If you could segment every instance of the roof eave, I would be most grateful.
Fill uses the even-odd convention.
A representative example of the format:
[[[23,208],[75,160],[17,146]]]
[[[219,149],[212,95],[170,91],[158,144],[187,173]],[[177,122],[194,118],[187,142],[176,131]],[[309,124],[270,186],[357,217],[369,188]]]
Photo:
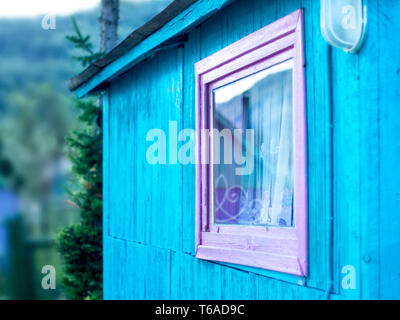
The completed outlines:
[[[154,50],[172,38],[178,37],[197,25],[234,0],[175,0],[164,10],[144,25],[136,30],[104,57],[95,62],[82,72],[70,80],[69,88],[80,98],[90,93],[103,89],[109,81],[131,68],[151,55]]]

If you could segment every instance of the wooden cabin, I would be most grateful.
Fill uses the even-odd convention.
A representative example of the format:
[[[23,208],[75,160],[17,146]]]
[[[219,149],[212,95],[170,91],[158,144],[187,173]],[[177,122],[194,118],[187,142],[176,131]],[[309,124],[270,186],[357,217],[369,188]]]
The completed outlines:
[[[329,0],[176,0],[150,21],[132,33],[112,51],[71,80],[70,87],[78,97],[103,92],[104,166],[104,299],[400,299],[400,40],[400,2],[393,0],[343,0],[343,10],[336,13]],[[336,46],[334,26],[341,23],[344,36],[351,29],[362,32],[353,34],[359,41],[353,45],[343,41]],[[214,130],[227,129],[219,144]],[[224,159],[216,163],[216,154],[222,150]],[[343,14],[342,21],[335,21],[335,14]],[[247,163],[250,169],[246,174],[242,170]],[[226,153],[225,146],[234,148]]]

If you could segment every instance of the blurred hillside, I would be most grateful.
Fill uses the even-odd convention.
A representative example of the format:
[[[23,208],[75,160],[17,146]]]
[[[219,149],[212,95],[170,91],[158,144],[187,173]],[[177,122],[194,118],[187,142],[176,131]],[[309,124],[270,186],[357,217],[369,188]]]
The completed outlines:
[[[65,35],[73,33],[70,17],[56,16],[56,30],[42,30],[41,25],[42,17],[31,19],[0,19],[0,110],[5,110],[5,95],[11,90],[17,89],[23,90],[31,83],[51,83],[56,90],[62,93],[67,93],[66,81],[72,76],[81,70],[78,62],[71,62],[71,56],[73,52],[72,46],[65,40]],[[171,0],[157,0],[152,2],[147,1],[134,3],[121,2],[120,14],[119,37],[120,41],[135,29],[143,24],[167,5]],[[100,14],[100,8],[81,13],[75,15],[81,30],[86,34],[91,35],[93,44],[99,46],[99,27],[98,18]]]

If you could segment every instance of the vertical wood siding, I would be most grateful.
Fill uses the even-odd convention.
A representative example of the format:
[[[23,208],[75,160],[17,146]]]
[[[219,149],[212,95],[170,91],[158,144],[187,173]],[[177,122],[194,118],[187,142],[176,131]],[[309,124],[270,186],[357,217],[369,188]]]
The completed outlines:
[[[327,218],[333,209],[334,223],[333,272],[334,282],[333,299],[352,298],[400,298],[400,222],[399,211],[400,195],[398,162],[400,158],[400,104],[400,43],[392,37],[400,33],[400,2],[392,0],[384,1],[368,0],[368,32],[364,47],[358,55],[351,55],[336,49],[330,50],[320,34],[320,0],[238,0],[189,32],[187,42],[182,47],[161,51],[111,82],[106,99],[104,114],[104,295],[106,299],[321,299],[327,287],[328,273]],[[167,132],[169,121],[177,121],[177,129],[195,128],[194,63],[254,31],[298,9],[304,8],[304,36],[306,63],[306,100],[308,141],[309,275],[304,286],[296,285],[297,278],[249,269],[244,270],[231,266],[194,259],[195,193],[195,171],[193,165],[149,165],[146,161],[146,135],[149,129],[159,128]],[[343,290],[341,268],[346,265],[355,266],[357,278],[356,290]]]

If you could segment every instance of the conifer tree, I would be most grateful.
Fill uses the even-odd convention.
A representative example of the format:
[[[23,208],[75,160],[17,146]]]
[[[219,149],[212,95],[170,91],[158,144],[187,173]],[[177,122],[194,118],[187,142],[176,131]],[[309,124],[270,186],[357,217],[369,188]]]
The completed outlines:
[[[80,119],[83,129],[77,130],[67,137],[68,155],[71,162],[74,179],[73,187],[68,190],[71,203],[80,209],[80,223],[64,228],[58,236],[58,248],[64,259],[65,266],[63,282],[68,299],[102,299],[102,131],[101,127],[102,109],[95,100],[81,100],[75,99],[75,105],[81,112]],[[83,50],[84,55],[72,57],[77,60],[84,66],[88,65],[102,56],[103,52],[94,52],[89,35],[83,36],[76,22],[73,18],[73,23],[75,34],[66,38],[77,48]]]

